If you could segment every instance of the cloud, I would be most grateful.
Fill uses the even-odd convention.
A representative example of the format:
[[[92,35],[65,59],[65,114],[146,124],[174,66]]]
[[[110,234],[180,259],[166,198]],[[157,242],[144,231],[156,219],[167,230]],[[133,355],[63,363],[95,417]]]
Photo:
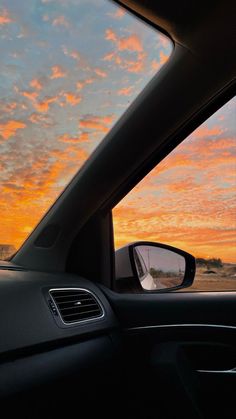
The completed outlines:
[[[170,47],[170,43],[171,43],[170,39],[166,36],[165,36],[162,34],[158,34],[157,36],[157,40],[158,46],[165,49]]]
[[[236,162],[235,149],[236,145],[234,137],[224,137],[224,130],[222,126],[205,123],[193,133],[154,169],[123,199],[113,211],[116,246],[121,246],[133,241],[146,240],[166,243],[183,249],[197,256],[208,257],[219,257],[226,261],[235,261],[235,218],[236,204],[235,200]]]
[[[25,97],[31,101],[34,107],[38,112],[43,113],[47,112],[49,109],[49,105],[57,101],[58,101],[59,96],[56,96],[46,97],[43,99],[39,101],[37,99],[39,94],[38,92],[34,92],[25,91],[21,92],[21,95]]]
[[[159,56],[159,60],[154,59],[154,60],[151,61],[151,66],[152,70],[157,72],[165,63],[168,59],[169,57],[170,56],[166,54],[162,51],[160,51]]]
[[[66,77],[66,73],[61,66],[57,65],[53,66],[51,68],[52,75],[51,73],[50,79],[55,79],[62,78]]]
[[[153,71],[158,71],[160,67],[160,63],[156,60],[152,60],[151,63],[151,67]]]
[[[72,106],[74,106],[80,103],[82,99],[82,97],[78,95],[76,95],[71,92],[66,92],[62,95],[65,97],[67,103],[71,105]]]
[[[26,125],[24,122],[17,120],[10,120],[5,123],[1,124],[0,125],[0,134],[3,138],[5,140],[9,139],[9,138],[14,136],[19,129],[23,129],[27,126]]]
[[[69,51],[67,47],[66,46],[62,46],[63,53],[67,56],[68,56],[78,61],[78,59],[79,61],[81,57],[79,52],[75,50]]]
[[[115,56],[115,52],[111,52],[107,54],[103,57],[103,61],[112,61],[113,60]]]
[[[14,101],[9,102],[7,103],[3,100],[1,101],[0,102],[0,112],[3,113],[13,114],[15,110],[18,106],[18,102]]]
[[[62,26],[66,28],[67,28],[71,25],[70,24],[68,20],[65,16],[61,15],[53,19],[52,24],[54,26]]]
[[[53,122],[51,118],[47,115],[38,113],[32,113],[28,118],[31,123],[36,124],[40,124],[40,126],[46,128],[51,127],[53,126]]]
[[[120,96],[128,96],[132,94],[133,87],[131,86],[127,87],[125,87],[118,90],[117,94]]]
[[[126,50],[136,52],[143,52],[143,46],[140,38],[136,34],[132,34],[126,37],[121,37],[119,38],[117,34],[110,28],[108,28],[105,32],[105,39],[111,41],[115,43],[119,51],[124,51]]]
[[[190,135],[196,138],[202,138],[215,136],[219,136],[223,131],[223,129],[222,128],[218,126],[213,126],[215,127],[210,128],[206,126],[202,126],[198,128]]]
[[[35,78],[36,79],[32,79],[30,83],[30,85],[31,87],[36,89],[37,90],[41,90],[43,87],[42,82],[41,84],[40,80]]]
[[[160,59],[160,62],[161,66],[165,64],[165,62],[169,59],[169,55],[166,54],[162,51],[161,50],[159,55]]]
[[[76,84],[76,88],[79,90],[82,90],[85,86],[93,83],[94,82],[94,78],[89,78],[87,79],[78,81]]]
[[[103,70],[99,68],[95,68],[94,71],[98,76],[103,78],[107,77],[107,73]]]
[[[24,91],[20,93],[23,94],[21,95],[32,101],[35,101],[38,96],[38,92],[34,92]]]
[[[35,106],[35,108],[38,112],[42,112],[43,113],[48,111],[49,107],[49,105],[57,101],[58,100],[58,96],[53,96],[51,97],[47,97],[43,100],[39,102],[36,102],[34,106]]]
[[[72,136],[66,133],[58,137],[58,140],[65,143],[81,143],[88,142],[89,140],[89,134],[86,132],[82,132],[81,134],[75,137]]]
[[[236,143],[235,138],[223,138],[219,139],[215,140],[217,141],[213,141],[211,145],[215,152],[217,150],[221,151],[225,149],[234,148],[236,148]],[[209,142],[208,145],[210,146]]]
[[[114,19],[120,19],[125,15],[126,11],[122,8],[116,8],[118,9],[114,12],[108,13],[106,14]]]
[[[143,52],[143,48],[142,43],[139,37],[135,34],[134,34],[127,37],[123,37],[119,39],[118,38],[117,44],[119,52],[120,51],[129,50],[127,51],[139,52]]]
[[[131,73],[140,73],[144,68],[146,53],[144,50],[140,37],[136,34],[132,34],[126,37],[119,37],[112,28],[108,28],[105,32],[105,39],[113,43],[115,47],[115,51],[106,54],[103,58],[104,61],[112,61],[121,68]],[[129,54],[127,57],[127,53]],[[126,53],[126,55],[123,54]]]
[[[135,73],[139,73],[143,71],[144,67],[144,62],[146,55],[145,53],[139,53],[137,59],[138,60],[126,60],[126,61],[123,66],[128,72]]]
[[[118,40],[118,38],[115,32],[110,28],[108,28],[105,32],[105,39],[110,41],[117,42]]]
[[[79,60],[80,59],[80,55],[79,52],[78,52],[74,50],[75,51],[71,51],[69,55],[70,57],[76,60]]]
[[[3,25],[10,24],[8,23],[13,23],[14,21],[10,16],[8,11],[5,9],[3,9],[1,13],[0,11],[0,26]]]
[[[87,115],[89,116],[86,116],[79,121],[79,126],[82,128],[94,130],[106,133],[107,132],[108,132],[112,123],[114,119],[114,117],[110,115],[108,116],[98,117],[100,116]]]
[[[76,144],[60,144],[60,148],[54,149],[44,142],[44,147],[40,144],[35,143],[33,148],[29,146],[22,147],[19,143],[12,144],[12,148],[8,150],[8,153],[3,155],[2,163],[7,163],[8,170],[6,180],[2,179],[0,187],[0,212],[1,216],[0,231],[0,236],[8,241],[18,247],[26,237],[26,232],[30,232],[39,221],[45,212],[52,204],[56,199],[61,191],[72,178],[87,158],[89,154]],[[14,164],[14,170],[11,170],[11,164]]]

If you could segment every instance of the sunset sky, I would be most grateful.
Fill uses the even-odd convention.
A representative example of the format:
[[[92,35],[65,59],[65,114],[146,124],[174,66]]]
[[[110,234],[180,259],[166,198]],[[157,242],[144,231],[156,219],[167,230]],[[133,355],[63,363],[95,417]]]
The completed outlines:
[[[172,50],[172,44],[168,39],[116,6],[111,2],[102,0],[0,0],[0,48],[1,52],[0,75],[0,244],[13,244],[17,249],[89,155],[152,77],[168,58]]]
[[[172,44],[168,39],[107,0],[0,0],[0,47],[1,51],[0,78],[0,244],[11,244],[18,248],[94,149],[162,65],[166,62],[172,51]],[[114,211],[115,237],[117,246],[136,240],[153,240],[178,246],[198,256],[220,257],[227,261],[235,261],[235,201],[235,185],[236,169],[235,146],[236,127],[235,122],[235,101],[231,101],[195,132],[140,183]]]
[[[139,183],[119,204],[114,211],[116,246],[118,247],[133,241],[146,240],[169,244],[190,252],[196,257],[219,258],[226,262],[236,262],[236,100],[233,99],[196,130]]]

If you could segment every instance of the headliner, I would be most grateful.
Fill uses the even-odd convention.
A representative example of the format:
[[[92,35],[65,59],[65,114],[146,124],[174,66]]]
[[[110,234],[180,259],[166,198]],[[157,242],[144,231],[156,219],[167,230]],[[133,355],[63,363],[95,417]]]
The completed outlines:
[[[235,21],[236,3],[231,0],[222,1],[222,0],[209,1],[199,0],[180,0],[177,2],[169,2],[165,0],[122,0],[117,2],[158,28],[171,36],[174,42],[182,45],[188,48],[193,53],[203,56],[208,57],[210,52],[212,59],[217,59],[218,66],[220,66],[219,54],[223,53],[222,64],[229,65],[235,64],[234,52],[236,34]]]

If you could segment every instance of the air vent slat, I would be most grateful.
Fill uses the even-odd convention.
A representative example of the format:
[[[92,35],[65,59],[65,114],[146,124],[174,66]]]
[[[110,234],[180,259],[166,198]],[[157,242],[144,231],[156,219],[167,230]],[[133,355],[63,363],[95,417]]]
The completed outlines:
[[[88,297],[87,294],[83,293],[77,293],[73,295],[67,295],[63,294],[63,295],[58,294],[60,295],[55,295],[55,298],[59,299],[57,300],[61,300],[63,301],[64,299],[73,298],[71,299],[82,298],[86,298]]]
[[[68,311],[69,310],[81,310],[89,308],[90,309],[92,307],[96,307],[97,310],[97,304],[95,303],[91,303],[93,304],[82,305],[82,304],[78,306],[77,305],[72,307],[71,306],[63,308],[60,308],[60,312],[64,313]]]
[[[62,301],[58,301],[59,299],[57,298],[57,304],[61,305],[71,303],[73,303],[79,300],[82,301],[89,301],[93,300],[93,298],[86,296],[87,297],[83,296],[84,297],[79,296],[77,297],[73,299],[72,300],[70,296],[68,300],[64,299]]]
[[[94,294],[87,290],[79,289],[58,289],[56,290],[50,290],[50,295],[54,302],[60,314],[61,318],[65,324],[69,324],[76,323],[83,321],[87,321],[97,319],[95,318],[103,317],[104,313],[103,308]]]
[[[80,315],[92,313],[100,311],[98,309],[94,309],[92,310],[84,311],[76,314],[77,315],[79,316]],[[64,314],[64,317],[67,318],[72,316],[76,316],[75,315],[75,313],[70,313],[72,314]]]

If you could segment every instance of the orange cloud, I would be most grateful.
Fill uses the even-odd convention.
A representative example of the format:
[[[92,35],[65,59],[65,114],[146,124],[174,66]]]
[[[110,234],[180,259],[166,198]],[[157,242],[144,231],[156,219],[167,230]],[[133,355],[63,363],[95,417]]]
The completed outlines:
[[[50,77],[51,79],[55,79],[62,78],[66,76],[66,72],[63,70],[61,66],[57,65],[53,66],[51,68],[52,73]]]
[[[62,15],[57,17],[52,21],[52,25],[55,26],[65,26],[63,27],[68,28],[70,26],[69,21],[65,18],[66,17]]]
[[[82,119],[79,122],[80,127],[88,129],[90,129],[103,132],[105,133],[108,132],[113,121],[113,116],[106,116],[102,117],[94,116],[89,116]]]
[[[115,32],[110,28],[108,28],[105,32],[105,39],[113,42],[116,43],[117,49],[120,51],[124,51],[126,50],[134,52],[143,52],[143,48],[141,40],[138,36],[139,35],[134,34],[124,37],[119,38]]]
[[[89,119],[87,120],[81,120],[79,124],[80,124],[80,126],[84,128],[91,129],[103,132],[105,133],[109,131],[109,128],[100,123],[93,119]]]
[[[81,57],[80,58],[80,54],[79,52],[75,50],[69,51],[66,46],[63,46],[62,48],[63,52],[65,55],[70,57],[78,61]]]
[[[160,63],[156,60],[152,60],[151,65],[152,70],[156,71],[159,70],[160,66]]]
[[[22,97],[23,96],[32,101],[35,101],[38,96],[38,93],[37,92],[33,92],[23,91],[22,93]]]
[[[115,42],[119,39],[118,38],[114,31],[110,28],[108,28],[105,32],[105,39],[111,41]]]
[[[109,115],[109,116],[98,117],[101,122],[105,124],[112,124],[113,120],[114,120],[114,116]]]
[[[104,61],[112,61],[114,58],[115,53],[113,52],[106,54],[103,58]]]
[[[118,50],[120,51],[129,50],[127,51],[142,52],[143,50],[143,48],[142,43],[140,39],[137,35],[134,34],[127,37],[120,38],[118,41]]]
[[[76,59],[74,60],[79,60],[80,58],[80,54],[76,51],[71,51],[71,53],[69,54],[71,58]]]
[[[95,81],[94,80],[93,78],[87,78],[89,79],[82,80],[77,82],[76,85],[76,86],[78,90],[82,90],[87,84],[91,84]]]
[[[0,235],[4,240],[18,247],[38,222],[45,212],[56,199],[63,188],[72,178],[87,158],[88,154],[86,150],[79,148],[77,144],[70,144],[63,149],[51,150],[49,154],[46,149],[31,150],[30,154],[25,154],[25,150],[19,149],[20,156],[25,157],[21,159],[22,163],[16,170],[11,172],[6,183],[2,182],[0,188],[0,215],[1,219],[0,228]],[[7,158],[11,158],[10,154]],[[37,175],[40,171],[40,176]]]
[[[120,65],[122,64],[122,60],[120,56],[116,52],[112,52],[107,54],[103,57],[104,62],[105,61],[113,61],[117,64]]]
[[[0,25],[3,25],[8,24],[14,22],[14,20],[9,16],[9,12],[5,9],[2,12],[1,16],[0,14]]]
[[[131,85],[130,87],[122,88],[118,90],[117,94],[120,96],[127,96],[131,95],[133,88]]]
[[[4,138],[2,139],[6,140],[15,135],[17,131],[17,130],[22,129],[26,127],[26,125],[24,122],[15,120],[12,120],[8,121],[6,123],[0,124],[0,135]]]
[[[212,148],[215,150],[219,150],[221,151],[225,149],[232,148],[236,148],[236,143],[235,138],[224,138],[220,139],[217,139],[217,141],[214,141],[212,145]]]
[[[160,51],[160,56],[159,54],[160,58],[160,64],[161,66],[164,65],[167,60],[168,60],[169,56],[169,55],[166,54],[162,51]]]
[[[104,61],[112,61],[123,69],[127,70],[129,72],[133,73],[137,73],[141,72],[144,68],[145,61],[146,55],[143,48],[142,42],[138,35],[134,34],[124,37],[119,38],[117,34],[110,28],[105,31],[105,39],[114,43],[116,48],[116,51],[111,52],[105,55],[103,58]],[[132,59],[122,55],[123,52],[130,54],[136,54],[136,60],[132,55]]]
[[[111,13],[108,13],[108,17],[109,16],[115,19],[121,19],[125,14],[126,13],[124,9],[120,8],[118,8],[115,12]]]
[[[38,90],[41,90],[43,86],[42,87],[42,83],[38,80],[40,79],[35,79],[37,78],[33,79],[32,79],[30,83],[30,85],[33,89],[34,88]]]
[[[28,120],[34,124],[40,124],[41,126],[46,128],[52,125],[52,123],[50,119],[47,115],[44,115],[36,113],[32,113],[29,117]]]
[[[139,53],[141,54],[138,54],[137,60],[126,60],[126,61],[123,67],[129,72],[134,73],[140,73],[144,68],[144,60],[146,56],[147,55],[143,53]]]
[[[79,135],[80,136],[74,137],[73,137],[68,134],[64,134],[59,137],[58,140],[62,142],[69,143],[81,143],[88,142],[89,140],[89,134],[86,132],[84,132]]]
[[[65,98],[67,103],[73,106],[74,106],[81,102],[81,96],[73,94],[74,93],[69,92],[65,92],[64,95]]]
[[[54,97],[49,97],[39,102],[35,103],[35,107],[38,112],[42,112],[43,113],[48,111],[49,107],[50,104],[56,102],[58,98],[56,97],[58,96],[52,96]]]
[[[0,101],[1,110],[2,112],[13,113],[13,112],[17,107],[17,102],[13,102],[15,101],[8,103],[9,104],[1,103]]]
[[[202,126],[198,128],[197,128],[191,135],[196,138],[217,136],[221,134],[223,131],[221,127],[217,126],[213,127],[214,128],[209,128],[206,126]]]
[[[163,53],[165,52],[161,51],[159,55],[159,61],[156,60],[152,60],[151,65],[151,67],[153,71],[157,71],[164,65],[167,60],[168,60],[169,56]]]
[[[154,169],[123,199],[113,211],[116,247],[121,246],[133,241],[143,240],[158,241],[178,247],[191,253],[196,256],[209,257],[218,257],[227,262],[235,262],[235,234],[236,224],[235,220],[236,204],[235,198],[236,164],[235,149],[236,145],[234,137],[222,137],[224,130],[221,126],[205,124],[199,128],[186,140]]]
[[[159,46],[165,49],[166,48],[168,48],[170,44],[170,39],[166,36],[163,35],[163,33],[161,37],[159,33],[157,36],[157,41]]]
[[[98,76],[103,78],[107,77],[107,73],[103,70],[99,68],[95,68],[94,71]]]
[[[26,92],[21,92],[22,96],[23,96],[32,101],[34,107],[38,112],[43,113],[47,112],[50,104],[55,102],[58,100],[58,96],[48,97],[47,97],[40,101],[37,101],[37,100],[39,93],[37,92],[32,92],[24,91]],[[70,94],[68,94],[69,96],[69,98],[67,98],[68,102],[70,98]]]

